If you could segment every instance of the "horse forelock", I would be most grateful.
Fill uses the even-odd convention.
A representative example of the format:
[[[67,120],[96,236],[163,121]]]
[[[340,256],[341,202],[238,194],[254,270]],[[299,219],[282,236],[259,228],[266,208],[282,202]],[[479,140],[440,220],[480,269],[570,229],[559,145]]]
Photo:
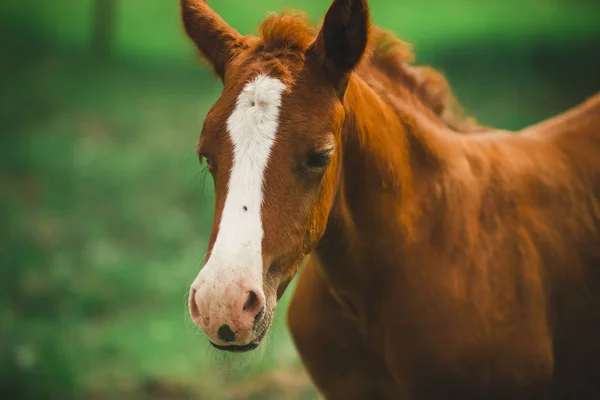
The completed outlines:
[[[306,51],[314,39],[317,32],[310,22],[308,16],[304,13],[293,11],[287,11],[280,14],[272,13],[260,24],[259,33],[262,43],[262,50],[267,52],[278,51],[289,51],[302,53]]]

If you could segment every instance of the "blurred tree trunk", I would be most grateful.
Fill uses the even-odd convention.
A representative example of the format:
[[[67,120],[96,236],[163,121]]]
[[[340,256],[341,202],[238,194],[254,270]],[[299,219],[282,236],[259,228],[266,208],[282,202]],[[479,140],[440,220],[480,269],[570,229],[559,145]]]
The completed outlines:
[[[115,27],[116,15],[116,10],[117,0],[94,0],[93,19],[92,46],[92,50],[96,56],[105,59],[109,57],[111,52],[112,42]]]

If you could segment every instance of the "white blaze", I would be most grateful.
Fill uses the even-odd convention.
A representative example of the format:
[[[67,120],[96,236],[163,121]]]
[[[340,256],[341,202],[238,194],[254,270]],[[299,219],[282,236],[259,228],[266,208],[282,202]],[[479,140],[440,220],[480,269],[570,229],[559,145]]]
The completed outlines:
[[[227,130],[233,145],[233,161],[228,188],[217,236],[209,259],[201,273],[208,280],[222,288],[229,283],[241,278],[262,286],[262,247],[263,231],[261,211],[264,174],[277,131],[281,99],[285,86],[280,80],[263,75],[259,75],[246,85],[239,96],[234,110],[227,121]]]

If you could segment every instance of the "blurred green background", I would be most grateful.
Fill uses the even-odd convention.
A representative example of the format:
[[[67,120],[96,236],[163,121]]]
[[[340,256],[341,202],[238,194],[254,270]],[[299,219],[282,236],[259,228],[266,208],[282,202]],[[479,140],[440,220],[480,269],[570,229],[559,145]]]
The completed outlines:
[[[0,4],[0,398],[7,399],[146,399],[318,399],[301,367],[285,326],[285,309],[293,287],[286,293],[268,343],[250,355],[230,356],[214,352],[187,317],[186,293],[205,251],[213,210],[212,184],[196,160],[195,147],[204,114],[219,95],[221,84],[198,61],[179,24],[177,0],[67,0],[39,1],[3,0]],[[374,21],[414,45],[418,63],[435,65],[447,75],[464,107],[484,123],[515,130],[569,108],[600,89],[600,1],[572,0],[371,0]],[[328,0],[213,0],[211,6],[242,33],[252,33],[268,12],[292,8],[307,11],[316,23],[330,4]]]

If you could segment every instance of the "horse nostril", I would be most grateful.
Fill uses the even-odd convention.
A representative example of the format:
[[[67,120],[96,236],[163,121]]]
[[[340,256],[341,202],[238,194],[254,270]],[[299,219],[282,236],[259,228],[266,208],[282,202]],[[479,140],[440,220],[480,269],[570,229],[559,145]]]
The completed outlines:
[[[265,302],[255,291],[251,290],[247,292],[248,296],[243,306],[243,311],[248,314],[250,314],[253,318],[254,326],[261,320],[265,313]]]
[[[235,339],[235,334],[227,324],[223,324],[218,330],[218,338],[224,342],[233,342]]]
[[[246,311],[252,312],[253,310],[257,308],[259,301],[258,297],[254,291],[250,291],[249,290],[247,299],[243,306],[243,310]]]
[[[200,311],[196,301],[196,290],[192,289],[190,294],[189,303],[189,309],[191,316],[194,321],[198,320],[200,317]]]
[[[254,318],[254,323],[255,325],[261,320],[265,313],[265,307],[263,306],[260,311]]]

